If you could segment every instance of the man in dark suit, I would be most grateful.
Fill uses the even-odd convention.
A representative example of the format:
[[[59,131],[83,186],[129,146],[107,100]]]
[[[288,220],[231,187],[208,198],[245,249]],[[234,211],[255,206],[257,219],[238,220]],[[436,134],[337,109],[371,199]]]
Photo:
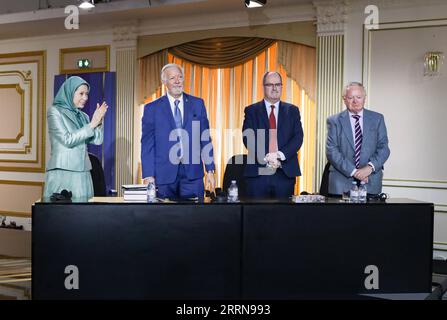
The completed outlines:
[[[368,194],[377,194],[381,192],[382,188],[383,165],[390,155],[387,133],[383,115],[379,113],[364,109],[366,94],[363,84],[356,82],[351,82],[343,89],[343,98],[347,109],[328,118],[327,123],[328,133],[326,147],[326,155],[331,165],[329,169],[329,194],[340,195],[351,188],[352,181],[365,182]]]
[[[247,195],[252,198],[288,198],[293,194],[296,176],[301,176],[297,155],[303,141],[303,133],[299,110],[297,106],[280,101],[281,93],[283,85],[281,75],[276,72],[266,72],[263,78],[264,99],[259,102],[245,108],[245,115],[243,127],[243,141],[248,151],[247,162],[244,173],[247,183]]]
[[[151,181],[155,182],[158,188],[158,198],[190,198],[197,197],[202,200],[204,196],[204,186],[203,182],[204,170],[204,164],[207,172],[206,181],[212,191],[215,185],[214,172],[213,149],[209,132],[209,124],[203,100],[183,92],[184,76],[183,69],[177,64],[167,64],[162,68],[161,79],[167,90],[167,94],[144,106],[142,125],[141,152],[142,170],[145,185]]]

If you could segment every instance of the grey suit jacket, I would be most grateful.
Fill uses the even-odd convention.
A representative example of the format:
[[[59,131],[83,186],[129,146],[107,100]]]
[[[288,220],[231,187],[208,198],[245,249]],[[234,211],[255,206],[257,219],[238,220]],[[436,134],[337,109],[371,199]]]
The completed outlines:
[[[345,110],[335,115],[331,116],[327,119],[327,128],[328,132],[326,146],[326,152],[327,158],[331,164],[329,171],[329,194],[342,194],[343,191],[350,189],[353,179],[350,175],[355,168],[354,155],[354,140],[348,110]],[[381,192],[382,188],[383,166],[390,154],[390,150],[388,146],[388,137],[383,115],[379,113],[364,109],[363,112],[363,138],[360,156],[360,167],[367,165],[370,161],[374,166],[375,170],[370,176],[367,186],[367,192],[373,194],[377,194]]]

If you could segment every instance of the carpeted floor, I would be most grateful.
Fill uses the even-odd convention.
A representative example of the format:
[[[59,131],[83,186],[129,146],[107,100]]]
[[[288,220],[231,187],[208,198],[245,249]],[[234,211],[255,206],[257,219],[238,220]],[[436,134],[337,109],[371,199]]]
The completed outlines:
[[[0,256],[0,300],[24,300],[31,299],[31,259],[26,258],[16,258]]]

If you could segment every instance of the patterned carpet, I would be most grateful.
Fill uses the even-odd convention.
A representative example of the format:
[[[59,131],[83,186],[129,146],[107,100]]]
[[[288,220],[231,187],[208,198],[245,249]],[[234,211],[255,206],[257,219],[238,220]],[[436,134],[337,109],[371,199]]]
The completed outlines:
[[[16,258],[0,256],[0,300],[27,300],[31,299],[31,259],[23,258]]]

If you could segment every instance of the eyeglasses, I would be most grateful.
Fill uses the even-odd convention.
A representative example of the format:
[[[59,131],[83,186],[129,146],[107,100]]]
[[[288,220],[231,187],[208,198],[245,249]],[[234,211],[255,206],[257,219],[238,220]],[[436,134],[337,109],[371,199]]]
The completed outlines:
[[[178,76],[173,76],[168,78],[168,81],[178,81],[176,80],[183,81],[184,79],[185,78],[181,75],[176,75]]]
[[[282,87],[282,83],[265,83],[264,86],[269,88],[273,88],[273,87],[277,88],[281,88]]]

